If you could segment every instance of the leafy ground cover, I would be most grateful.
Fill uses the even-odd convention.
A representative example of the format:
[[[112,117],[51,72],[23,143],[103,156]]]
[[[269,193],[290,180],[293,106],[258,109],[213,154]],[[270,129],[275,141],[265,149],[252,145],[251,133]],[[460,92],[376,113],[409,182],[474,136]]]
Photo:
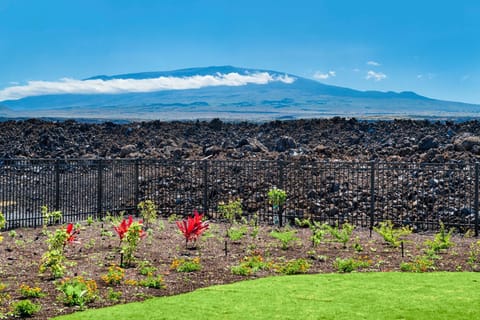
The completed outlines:
[[[321,274],[280,277],[272,277],[227,285],[215,286],[176,296],[151,299],[141,302],[82,312],[56,318],[60,320],[113,319],[213,319],[477,319],[480,311],[480,297],[478,293],[480,286],[480,274],[468,272],[458,273],[448,273],[442,272],[417,274],[413,273],[392,273]]]
[[[10,317],[13,312],[24,316],[32,314],[34,319],[44,319],[81,310],[98,308],[129,302],[142,301],[152,297],[170,296],[190,292],[196,289],[269,276],[288,275],[302,273],[330,273],[402,271],[424,272],[433,271],[477,271],[480,267],[480,243],[473,237],[445,232],[441,235],[427,234],[410,234],[402,236],[401,245],[396,246],[386,241],[384,237],[374,232],[370,238],[368,230],[359,229],[340,231],[334,228],[304,223],[305,228],[277,229],[273,226],[257,226],[253,223],[237,222],[231,227],[241,229],[244,235],[229,238],[225,228],[228,224],[211,222],[208,227],[186,244],[184,235],[177,226],[178,217],[152,220],[147,230],[142,230],[137,218],[130,222],[127,218],[122,228],[121,219],[111,217],[103,221],[88,220],[76,226],[53,226],[35,229],[21,229],[1,232],[4,241],[0,244],[0,312],[5,317]],[[282,293],[291,295],[295,293],[307,300],[309,295],[287,285]],[[135,241],[129,245],[119,239],[120,233],[127,239],[136,234]],[[56,263],[62,264],[63,268],[51,268]],[[130,228],[136,233],[128,233],[125,228]],[[272,283],[281,277],[273,277]],[[217,287],[208,290],[224,290]],[[200,228],[191,228],[197,232]]]

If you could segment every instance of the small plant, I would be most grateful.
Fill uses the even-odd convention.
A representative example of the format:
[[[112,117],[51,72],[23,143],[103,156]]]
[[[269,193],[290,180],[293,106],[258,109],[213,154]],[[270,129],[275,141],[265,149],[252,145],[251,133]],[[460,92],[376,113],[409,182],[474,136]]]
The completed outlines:
[[[434,259],[426,255],[421,255],[423,256],[418,256],[411,262],[402,262],[400,265],[400,270],[404,272],[414,272],[421,273],[429,271],[434,271],[435,269],[435,264]]]
[[[397,248],[401,245],[402,238],[412,233],[412,229],[410,227],[394,228],[392,221],[388,220],[379,223],[379,227],[374,227],[374,229],[377,233],[383,237],[383,239],[393,247]]]
[[[359,253],[360,252],[362,252],[364,250],[362,245],[361,245],[359,237],[356,237],[353,245],[354,250]]]
[[[240,218],[242,214],[242,204],[240,199],[236,199],[238,200],[231,200],[226,204],[222,202],[218,204],[218,209],[220,216],[226,219],[232,224],[237,221],[237,218]]]
[[[119,225],[114,227],[115,230],[120,238],[121,252],[122,253],[120,265],[123,267],[133,264],[134,258],[134,254],[138,246],[140,240],[146,235],[142,228],[142,221],[134,222],[132,216],[129,216],[128,219],[124,219]]]
[[[148,276],[152,276],[157,270],[148,260],[144,260],[144,261],[139,262],[138,266],[139,268],[139,272],[141,275]]]
[[[275,270],[280,273],[287,275],[289,275],[307,273],[311,266],[310,262],[309,264],[305,259],[295,259],[283,263],[279,263],[275,265]]]
[[[125,276],[125,272],[124,269],[118,266],[114,265],[113,265],[108,268],[108,270],[107,274],[101,276],[101,278],[107,285],[111,286],[118,285],[123,281]]]
[[[89,226],[93,225],[94,221],[93,217],[92,217],[90,214],[87,218],[86,222],[88,226]]]
[[[64,248],[66,244],[75,242],[76,236],[78,232],[73,229],[73,225],[69,224],[66,229],[62,228],[55,230],[55,232],[48,235],[48,239],[46,241],[48,245],[48,250],[43,254],[39,268],[39,272],[42,274],[49,270],[54,279],[55,278],[59,278],[63,276],[65,271],[65,266],[64,264],[66,259],[64,253]]]
[[[194,210],[194,216],[192,217],[189,216],[188,218],[181,221],[176,222],[177,226],[182,233],[185,239],[185,244],[188,248],[188,242],[195,242],[200,237],[203,232],[209,228],[209,224],[208,221],[202,221],[203,215],[198,213],[197,210]]]
[[[107,296],[108,300],[112,301],[113,302],[118,302],[120,299],[122,295],[122,292],[120,291],[116,291],[112,288],[108,288],[107,292]]]
[[[454,229],[452,228],[447,232],[443,223],[440,220],[440,229],[438,233],[436,233],[433,240],[427,240],[425,243],[426,247],[427,245],[428,250],[431,250],[436,253],[440,252],[441,250],[445,250],[453,246],[454,244],[451,239]]]
[[[10,230],[8,233],[9,237],[14,238],[18,236],[17,232],[14,230]]]
[[[467,261],[467,263],[470,267],[472,271],[478,271],[480,266],[480,240],[477,241],[470,244],[469,255]]]
[[[32,317],[33,315],[41,310],[41,306],[38,304],[33,303],[31,300],[27,299],[23,300],[21,300],[17,302],[13,303],[12,308],[13,306],[13,314],[19,317],[23,318]]]
[[[228,229],[227,231],[227,235],[230,240],[234,242],[236,242],[242,239],[248,231],[247,226],[243,225],[238,227],[233,226]]]
[[[171,214],[167,219],[168,222],[171,223],[175,222],[179,219],[182,218],[176,214]]]
[[[247,256],[243,258],[240,262],[240,264],[236,266],[232,266],[231,269],[232,274],[246,276],[252,275],[261,270],[266,270],[270,269],[271,265],[265,261],[261,255],[250,255],[252,256]]]
[[[165,288],[163,277],[160,275],[156,275],[158,276],[149,276],[145,279],[140,280],[138,283],[141,286],[150,288],[159,289]]]
[[[46,295],[42,290],[40,287],[31,287],[25,284],[21,284],[19,289],[20,293],[23,298],[40,298],[45,296]]]
[[[315,221],[313,223],[309,224],[309,227],[312,233],[312,234],[310,238],[312,241],[312,246],[318,246],[325,238],[327,232],[328,224],[324,223],[325,224],[320,224],[319,222]]]
[[[176,270],[178,272],[193,272],[197,271],[201,269],[200,258],[198,257],[194,257],[196,258],[174,258],[170,266],[171,271],[172,270]]]
[[[0,283],[0,319],[2,319],[6,318],[8,314],[12,312],[11,308],[6,306],[4,308],[5,302],[9,302],[11,300],[11,296],[10,294],[5,292],[6,288],[7,290],[7,286],[5,283],[1,282]]]
[[[140,212],[140,214],[144,221],[147,229],[149,228],[151,223],[157,219],[157,208],[155,204],[152,200],[146,200],[141,202],[140,202],[137,207]]]
[[[345,273],[349,273],[358,269],[368,267],[369,267],[371,262],[358,259],[350,258],[346,259],[336,258],[334,265],[338,272]]]
[[[58,299],[68,306],[78,306],[83,309],[89,303],[95,300],[97,296],[97,285],[95,280],[84,279],[81,275],[73,278],[66,278],[57,285],[57,289],[61,292],[61,294]]]
[[[275,188],[273,188],[269,190],[267,195],[269,200],[269,202],[275,209],[279,208],[285,204],[287,196],[286,192],[284,190]]]
[[[281,247],[283,250],[287,250],[291,245],[294,241],[295,242],[299,241],[299,238],[295,236],[297,232],[296,230],[275,231],[275,230],[270,233],[272,237],[276,239],[281,241]]]
[[[296,225],[301,228],[310,228],[312,224],[310,220],[311,219],[302,219],[296,218],[294,219],[295,225]]]
[[[347,248],[347,242],[349,241],[354,229],[353,225],[348,223],[344,223],[340,229],[338,226],[331,226],[327,224],[322,225],[323,228],[330,234],[334,241],[342,244],[344,249]]]
[[[275,188],[270,189],[267,194],[269,201],[269,202],[272,206],[274,213],[273,219],[274,224],[278,224],[283,225],[282,217],[283,211],[283,205],[285,204],[287,196],[286,192],[284,190]]]
[[[41,209],[41,213],[43,220],[43,226],[45,229],[47,225],[51,223],[58,223],[61,219],[63,215],[61,211],[49,211],[48,206],[42,206]]]
[[[4,216],[2,212],[0,212],[0,230],[4,228],[6,223],[5,217]],[[3,238],[0,234],[0,244],[3,240]]]
[[[114,236],[112,235],[114,235],[112,231],[102,229],[100,236],[103,237],[107,237],[109,238]]]

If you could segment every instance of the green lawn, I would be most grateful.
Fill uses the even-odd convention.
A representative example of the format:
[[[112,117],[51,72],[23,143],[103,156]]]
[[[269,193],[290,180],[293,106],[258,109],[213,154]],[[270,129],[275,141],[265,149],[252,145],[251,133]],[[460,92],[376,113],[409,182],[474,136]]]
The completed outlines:
[[[95,310],[89,310],[54,319],[134,319],[138,320],[145,319],[283,319],[472,319],[480,319],[480,273],[443,273],[374,273],[328,274],[273,277],[202,289],[186,294],[176,296],[150,299],[140,303],[134,303]]]

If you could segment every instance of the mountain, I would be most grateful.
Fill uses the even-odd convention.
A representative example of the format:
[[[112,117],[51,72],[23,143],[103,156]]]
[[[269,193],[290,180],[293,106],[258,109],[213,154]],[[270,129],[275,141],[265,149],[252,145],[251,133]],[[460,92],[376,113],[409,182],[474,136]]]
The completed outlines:
[[[437,100],[421,96],[413,92],[400,92],[360,91],[342,87],[328,85],[309,79],[276,71],[219,66],[221,67],[192,68],[170,71],[127,74],[110,76],[102,75],[84,79],[85,83],[92,83],[104,87],[113,86],[123,86],[129,83],[134,83],[130,91],[142,91],[141,86],[145,86],[149,92],[126,92],[112,93],[106,89],[106,93],[76,93],[52,94],[26,97],[18,100],[0,101],[0,117],[9,118],[34,117],[121,120],[183,120],[221,118],[227,120],[250,120],[255,121],[339,116],[372,119],[404,118],[459,119],[476,117],[480,116],[480,105]]]

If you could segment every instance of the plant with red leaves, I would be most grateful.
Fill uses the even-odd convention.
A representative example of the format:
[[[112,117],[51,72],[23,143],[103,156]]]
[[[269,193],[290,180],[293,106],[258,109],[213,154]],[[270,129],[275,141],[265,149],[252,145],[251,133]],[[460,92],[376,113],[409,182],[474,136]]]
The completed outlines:
[[[74,229],[74,227],[72,223],[70,223],[69,225],[68,223],[66,230],[67,238],[64,244],[64,245],[68,243],[71,244],[75,242],[77,236],[80,232],[81,231],[77,228],[78,229]]]
[[[120,265],[125,266],[131,265],[134,260],[134,252],[135,252],[139,242],[139,240],[146,236],[146,234],[143,229],[143,221],[134,222],[132,216],[129,216],[128,219],[124,219],[118,226],[114,226],[114,228],[120,238],[121,252],[122,253]]]
[[[181,221],[177,221],[176,223],[180,231],[181,231],[185,238],[186,248],[190,240],[195,242],[202,233],[210,227],[208,221],[202,221],[203,214],[199,214],[197,210],[194,210],[194,217],[189,216]]]
[[[114,228],[118,235],[120,239],[120,241],[123,240],[124,237],[126,233],[130,227],[133,222],[133,219],[131,215],[128,217],[128,221],[127,219],[123,219],[121,223],[117,226],[114,226]]]

